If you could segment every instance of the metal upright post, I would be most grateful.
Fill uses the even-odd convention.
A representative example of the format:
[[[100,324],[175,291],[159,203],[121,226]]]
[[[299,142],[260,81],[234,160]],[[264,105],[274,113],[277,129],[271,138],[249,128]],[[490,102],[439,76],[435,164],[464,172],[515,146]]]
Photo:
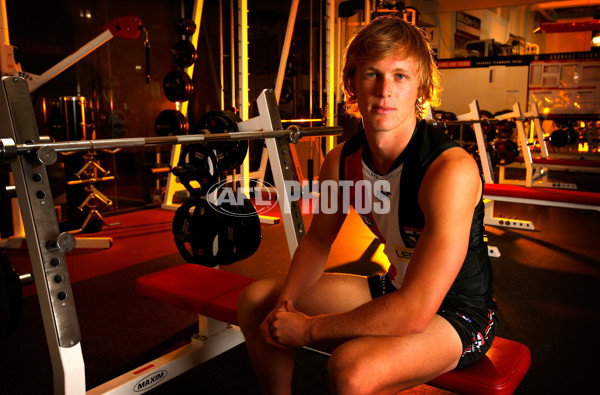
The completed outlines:
[[[75,247],[76,239],[69,233],[60,233],[47,171],[42,159],[33,152],[32,155],[18,155],[13,159],[9,159],[23,221],[31,263],[53,369],[54,389],[57,394],[81,394],[85,392],[85,371],[80,342],[81,338],[72,289],[66,264],[65,253]],[[28,86],[25,80],[15,77],[3,77],[0,89],[0,137],[4,139],[3,150],[11,150],[6,144],[13,140],[16,145],[40,141]]]
[[[278,193],[279,204],[290,255],[292,258],[301,238],[305,235],[305,230],[299,201],[291,201],[288,193],[289,185],[286,185],[286,181],[294,181],[292,158],[290,154],[289,136],[284,136],[279,138],[273,138],[265,139],[270,160],[270,164],[276,189]],[[274,94],[272,90],[264,90],[257,100],[257,105],[259,110],[261,127],[265,130],[278,130],[282,128],[277,102]]]
[[[336,53],[337,49],[335,44],[336,34],[335,36],[336,8],[336,1],[330,0],[326,2],[326,44],[325,89],[327,100],[325,107],[324,116],[326,120],[326,126],[333,126],[336,124],[335,115],[335,107],[336,75]],[[334,147],[334,138],[331,136],[326,138],[326,151],[328,152]]]
[[[540,119],[538,109],[535,102],[531,104],[531,109],[529,112],[525,113],[525,117],[529,117],[533,118],[532,121],[536,134],[537,139],[540,147],[540,153],[542,158],[548,158],[549,155],[546,143],[544,139],[544,133]]]
[[[473,127],[475,131],[476,140],[485,183],[493,184],[494,182],[492,167],[486,147],[486,143],[483,134],[481,123],[477,122],[473,122]],[[457,120],[468,121],[473,120],[478,121],[481,119],[478,101],[474,100],[469,104],[470,112],[466,114],[459,115]]]

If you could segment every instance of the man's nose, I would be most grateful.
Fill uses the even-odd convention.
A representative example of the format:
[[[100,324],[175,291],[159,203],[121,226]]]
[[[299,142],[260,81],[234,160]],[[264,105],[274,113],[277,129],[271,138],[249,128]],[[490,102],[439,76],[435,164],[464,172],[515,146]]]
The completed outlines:
[[[378,88],[378,92],[376,93],[382,97],[387,97],[391,95],[393,90],[393,86],[391,78],[387,76],[381,76],[379,80]]]

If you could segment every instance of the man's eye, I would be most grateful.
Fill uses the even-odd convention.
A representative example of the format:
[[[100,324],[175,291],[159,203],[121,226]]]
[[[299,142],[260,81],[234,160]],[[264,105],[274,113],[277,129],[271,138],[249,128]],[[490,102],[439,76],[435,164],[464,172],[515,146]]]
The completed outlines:
[[[376,73],[372,72],[370,72],[365,75],[369,78],[374,78],[376,77]]]
[[[404,74],[398,74],[396,75],[398,79],[405,79],[408,77]]]

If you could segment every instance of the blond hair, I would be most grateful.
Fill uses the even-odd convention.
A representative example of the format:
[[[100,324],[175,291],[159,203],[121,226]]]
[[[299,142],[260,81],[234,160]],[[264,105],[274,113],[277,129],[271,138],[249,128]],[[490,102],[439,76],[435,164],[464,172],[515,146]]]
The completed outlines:
[[[351,81],[359,64],[366,61],[379,60],[391,55],[395,55],[404,59],[413,58],[417,63],[417,74],[419,78],[419,98],[415,104],[415,113],[418,118],[423,119],[429,106],[437,106],[439,102],[440,84],[440,75],[434,60],[431,48],[421,29],[404,21],[400,18],[395,16],[382,16],[375,19],[365,27],[359,30],[353,38],[349,41],[344,54],[342,77],[342,85],[346,98],[346,109],[347,113],[357,118],[361,117],[358,107],[356,95],[353,90]]]

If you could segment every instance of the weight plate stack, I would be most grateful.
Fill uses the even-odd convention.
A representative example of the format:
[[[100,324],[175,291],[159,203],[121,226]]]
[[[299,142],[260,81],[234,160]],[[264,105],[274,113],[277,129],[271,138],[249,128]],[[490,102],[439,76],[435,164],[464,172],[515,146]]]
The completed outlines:
[[[215,150],[220,172],[224,172],[232,170],[240,166],[243,162],[248,151],[248,140],[238,140],[236,141],[212,143],[209,145]],[[202,116],[197,123],[198,129],[207,130],[210,134],[227,133],[235,133],[240,132],[236,123],[241,122],[241,118],[232,112],[226,111],[210,111]]]
[[[190,100],[193,96],[193,84],[191,79],[188,74],[180,71],[170,71],[165,77],[163,81],[163,88],[166,98],[172,102],[184,102]]]
[[[178,165],[172,169],[172,173],[179,178],[180,183],[194,196],[204,196],[212,186],[218,182],[219,178],[219,165],[212,148],[205,144],[189,144],[182,148],[179,160]]]
[[[181,255],[187,262],[212,267],[219,265],[228,265],[251,256],[259,247],[261,240],[261,230],[259,218],[251,201],[242,196],[243,201],[229,202],[223,202],[218,207],[211,204],[202,198],[192,198],[183,203],[175,213],[172,228],[176,245]]]
[[[189,124],[185,115],[179,111],[170,109],[168,109],[160,112],[155,121],[155,129],[157,136],[182,135],[187,135],[189,131]]]

